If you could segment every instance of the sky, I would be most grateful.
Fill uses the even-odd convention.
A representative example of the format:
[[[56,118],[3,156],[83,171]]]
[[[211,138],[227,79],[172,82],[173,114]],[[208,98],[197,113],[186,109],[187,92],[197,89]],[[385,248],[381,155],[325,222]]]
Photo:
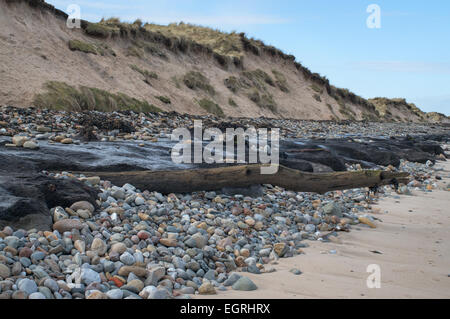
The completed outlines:
[[[117,17],[132,22],[138,18],[145,22],[163,24],[180,21],[208,26],[228,32],[234,31],[246,32],[248,36],[261,40],[295,56],[297,60],[312,71],[327,77],[333,85],[348,89],[365,98],[382,97],[394,98],[398,97],[405,98],[427,112],[436,111],[450,116],[450,0],[421,1],[413,0],[339,0],[271,0],[135,0],[131,1],[109,0],[46,0],[52,5],[66,12],[69,4],[80,5],[82,19],[94,22],[102,18]],[[377,5],[380,10],[379,20],[373,20],[374,11],[366,11],[371,4]],[[379,28],[368,28],[367,20],[379,22]]]

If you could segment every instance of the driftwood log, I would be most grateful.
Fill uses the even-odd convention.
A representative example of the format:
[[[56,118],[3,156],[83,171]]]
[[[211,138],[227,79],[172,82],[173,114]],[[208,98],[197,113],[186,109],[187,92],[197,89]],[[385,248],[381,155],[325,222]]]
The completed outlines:
[[[142,190],[157,191],[165,194],[172,193],[184,193],[198,191],[214,191],[226,188],[246,188],[254,185],[269,184],[281,187],[292,191],[324,193],[330,191],[366,187],[373,187],[391,184],[407,183],[409,174],[402,172],[394,172],[370,170],[326,173],[308,173],[288,168],[280,165],[277,173],[272,175],[261,175],[261,165],[244,165],[242,166],[234,166],[204,169],[161,171],[102,172],[76,172],[89,176],[98,176],[102,179],[110,181],[115,185],[120,186],[129,183]]]

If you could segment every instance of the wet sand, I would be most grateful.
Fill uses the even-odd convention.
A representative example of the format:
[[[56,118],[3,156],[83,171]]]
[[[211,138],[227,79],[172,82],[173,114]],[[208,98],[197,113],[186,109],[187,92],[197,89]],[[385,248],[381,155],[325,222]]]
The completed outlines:
[[[196,296],[203,298],[234,298],[238,299],[295,298],[450,298],[450,192],[443,189],[450,181],[450,161],[437,163],[437,167],[445,167],[444,171],[438,174],[444,178],[438,184],[440,189],[427,193],[421,191],[413,192],[414,196],[400,196],[400,200],[389,196],[379,201],[378,205],[373,205],[375,213],[372,215],[382,220],[377,222],[377,229],[371,229],[364,226],[353,226],[351,233],[341,233],[329,243],[309,242],[310,247],[304,249],[305,254],[293,258],[281,259],[275,267],[276,272],[267,274],[257,275],[242,273],[254,281],[259,289],[252,292],[226,291],[214,296]],[[381,288],[369,289],[366,282],[369,275],[366,268],[372,264],[380,265],[381,274]],[[299,277],[288,271],[293,268],[297,268],[303,272]],[[330,250],[336,250],[336,254],[330,254]],[[370,252],[377,251],[382,254]]]

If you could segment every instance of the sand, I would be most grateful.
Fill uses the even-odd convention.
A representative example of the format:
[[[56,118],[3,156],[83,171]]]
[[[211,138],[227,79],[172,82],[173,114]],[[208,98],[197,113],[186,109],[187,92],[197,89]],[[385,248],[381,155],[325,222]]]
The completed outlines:
[[[374,230],[363,226],[354,227],[350,233],[340,233],[336,239],[329,243],[309,242],[310,247],[304,249],[305,254],[292,258],[280,259],[278,265],[274,265],[276,272],[262,275],[244,274],[254,281],[259,289],[252,292],[226,291],[214,296],[197,296],[203,298],[234,298],[238,299],[293,298],[385,298],[393,299],[418,298],[450,298],[450,193],[442,187],[450,182],[450,161],[436,165],[445,169],[438,174],[444,178],[438,184],[442,189],[427,193],[419,191],[413,192],[414,196],[400,196],[400,200],[388,196],[372,207],[381,209],[373,216],[382,220]],[[381,288],[368,289],[366,281],[369,275],[366,268],[372,264],[380,265],[381,274]],[[303,273],[297,276],[288,271],[293,268],[299,268]],[[336,254],[329,254],[330,250],[336,250]],[[370,251],[377,251],[383,254],[377,254]]]

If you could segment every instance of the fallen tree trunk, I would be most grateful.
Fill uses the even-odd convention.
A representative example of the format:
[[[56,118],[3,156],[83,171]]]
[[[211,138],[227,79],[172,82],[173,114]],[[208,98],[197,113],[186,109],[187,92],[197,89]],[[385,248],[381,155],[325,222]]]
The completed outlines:
[[[102,179],[110,181],[114,184],[120,186],[129,183],[142,190],[157,191],[165,194],[170,193],[184,193],[198,191],[207,191],[220,190],[224,188],[246,188],[253,185],[268,184],[279,186],[292,191],[324,193],[330,191],[366,187],[371,187],[408,182],[408,173],[367,170],[363,171],[351,171],[327,173],[307,173],[281,166],[276,174],[270,175],[264,175],[260,174],[261,165],[244,165],[205,169],[162,171],[103,172],[76,172],[89,176],[98,176]]]

